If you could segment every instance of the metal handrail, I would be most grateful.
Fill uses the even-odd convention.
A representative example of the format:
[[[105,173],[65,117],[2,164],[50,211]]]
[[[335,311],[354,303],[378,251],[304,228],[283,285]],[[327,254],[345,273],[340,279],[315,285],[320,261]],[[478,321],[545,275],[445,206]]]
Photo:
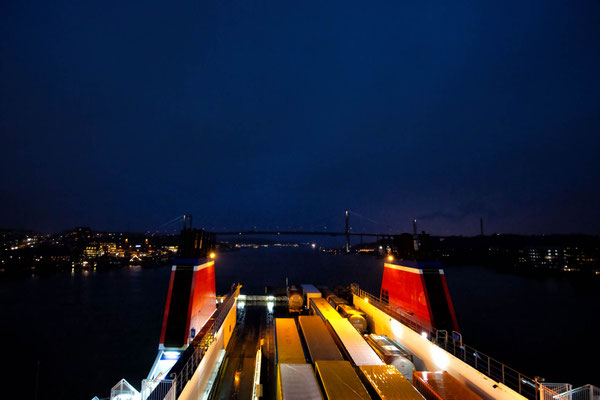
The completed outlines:
[[[145,400],[154,392],[157,397],[159,396],[164,397],[171,389],[173,385],[173,381],[168,379],[156,378],[158,379],[143,379],[141,389],[141,399]]]
[[[188,360],[184,365],[178,374],[172,374],[172,387],[164,398],[164,400],[169,400],[178,398],[187,383],[192,377],[207,351],[216,338],[216,334],[222,326],[224,321],[239,295],[241,285],[237,285],[227,297],[225,301],[221,303],[215,313],[215,319],[213,325],[199,341],[195,341],[190,344],[190,347],[193,347],[193,351]]]
[[[446,331],[438,331],[428,323],[421,321],[405,311],[392,307],[371,294],[359,288],[359,284],[351,284],[351,292],[358,296],[414,331],[426,337],[435,344],[492,379],[516,391],[523,396],[534,400],[538,399],[539,383],[536,379],[532,379],[479,351],[448,336]]]
[[[583,386],[560,393],[561,399],[574,400],[595,400],[600,399],[600,388],[590,384],[588,384]]]

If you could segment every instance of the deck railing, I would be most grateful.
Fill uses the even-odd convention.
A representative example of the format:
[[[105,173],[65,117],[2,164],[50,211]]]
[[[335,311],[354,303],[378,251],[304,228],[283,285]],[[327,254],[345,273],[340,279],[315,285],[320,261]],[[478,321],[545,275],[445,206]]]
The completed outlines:
[[[155,393],[156,398],[163,398],[170,391],[174,381],[167,379],[157,379],[151,380],[147,379],[143,379],[141,389],[141,396],[142,400],[146,400],[152,393]]]
[[[560,395],[569,400],[600,400],[600,388],[589,384],[578,388],[572,389],[566,392],[560,393]]]
[[[414,331],[426,337],[438,346],[494,380],[505,385],[526,397],[533,400],[539,399],[539,384],[537,380],[530,378],[477,350],[457,340],[445,331],[438,331],[428,323],[421,321],[410,314],[399,309],[391,307],[379,298],[359,288],[358,284],[351,284],[352,293],[358,296]],[[553,400],[566,400],[550,388],[546,388],[546,393],[556,396]],[[576,399],[580,400],[600,400],[600,399]]]
[[[172,383],[163,389],[167,394],[157,396],[155,391],[151,393],[152,398],[157,398],[165,400],[174,400],[178,398],[187,383],[192,377],[210,346],[215,340],[218,332],[229,313],[239,295],[241,285],[237,285],[220,305],[215,312],[214,316],[215,320],[212,326],[200,340],[195,340],[189,345],[193,350],[189,356],[187,361],[178,373],[169,374],[170,380],[166,380],[162,381]]]
[[[589,384],[573,389],[571,384],[562,383],[564,384],[551,383],[545,383],[541,383],[540,392],[540,400],[600,400],[600,388]]]
[[[209,330],[199,342],[194,342],[189,345],[194,347],[194,350],[191,356],[180,372],[173,378],[176,383],[176,399],[183,390],[186,384],[192,377],[201,361],[211,345],[216,338],[216,336],[229,312],[233,306],[237,297],[238,297],[241,286],[237,286],[224,302],[220,305],[215,314],[215,320],[212,326]]]

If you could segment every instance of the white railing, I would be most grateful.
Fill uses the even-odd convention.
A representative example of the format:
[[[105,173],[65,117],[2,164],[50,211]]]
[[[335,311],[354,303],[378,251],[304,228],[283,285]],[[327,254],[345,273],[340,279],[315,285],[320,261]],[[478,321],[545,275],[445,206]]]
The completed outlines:
[[[571,400],[568,394],[570,390],[571,392],[572,385],[565,383],[546,383],[544,382],[539,384],[539,400]]]
[[[150,395],[154,391],[159,398],[164,398],[172,386],[173,380],[159,378],[154,380],[148,379],[142,379],[141,395],[141,399],[146,400]]]
[[[494,380],[502,383],[528,398],[535,400],[600,400],[600,388],[589,384],[572,390],[572,385],[567,383],[549,383],[541,382],[537,379],[532,379],[463,343],[452,338],[444,331],[438,331],[430,325],[401,310],[391,307],[379,298],[359,288],[358,284],[351,284],[351,292],[389,315],[406,326],[420,334],[424,334],[438,346],[457,357]]]
[[[446,331],[438,331],[428,323],[420,320],[408,313],[390,306],[371,294],[359,288],[358,284],[351,284],[352,293],[381,310],[399,322],[420,334],[424,335],[438,346],[494,380],[502,383],[527,398],[534,400],[553,400],[550,398],[539,398],[538,394],[540,385],[538,381],[530,378],[477,350],[448,335]],[[547,389],[549,393],[558,396],[559,394]],[[558,397],[554,400],[565,400]]]
[[[193,349],[184,365],[178,373],[169,373],[173,380],[172,388],[164,398],[166,400],[176,399],[184,388],[186,384],[192,377],[201,361],[211,345],[215,340],[218,332],[233,306],[239,294],[242,285],[237,285],[228,296],[226,300],[218,307],[214,315],[215,319],[213,324],[206,334],[199,340],[194,340],[189,346]],[[154,394],[151,395],[154,399]]]
[[[176,400],[177,396],[177,383],[176,381],[172,381],[172,384],[170,388],[163,398],[165,400]]]
[[[568,400],[600,400],[600,388],[597,387],[590,384],[576,388],[563,393],[561,395],[567,396]]]

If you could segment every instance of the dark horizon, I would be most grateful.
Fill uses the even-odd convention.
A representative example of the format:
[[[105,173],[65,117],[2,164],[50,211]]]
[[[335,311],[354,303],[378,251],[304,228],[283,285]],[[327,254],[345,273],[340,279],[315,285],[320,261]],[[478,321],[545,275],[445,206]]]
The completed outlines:
[[[600,234],[600,167],[598,157],[600,145],[600,5],[597,1],[565,2],[556,0],[534,3],[512,1],[365,4],[361,2],[327,3],[182,2],[175,5],[156,2],[40,2],[2,4],[0,46],[3,56],[0,65],[0,226],[26,226],[38,231],[55,232],[82,225],[109,231],[153,231],[180,213],[193,213],[196,226],[214,230],[252,229],[343,227],[343,210],[355,210],[352,225],[357,231],[412,231],[411,221],[416,218],[421,229],[436,235],[479,234],[479,217],[485,220],[485,231],[520,234],[567,233]]]

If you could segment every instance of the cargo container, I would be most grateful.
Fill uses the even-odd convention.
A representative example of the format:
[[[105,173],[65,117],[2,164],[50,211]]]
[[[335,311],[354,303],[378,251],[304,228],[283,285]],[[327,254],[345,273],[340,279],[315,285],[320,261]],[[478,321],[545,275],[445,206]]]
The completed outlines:
[[[306,363],[306,361],[296,323],[293,318],[275,318],[275,327],[276,333],[275,337],[276,343],[276,359],[277,363],[297,364]]]
[[[322,296],[321,291],[317,289],[314,285],[306,284],[302,284],[301,286],[303,294],[303,299],[308,308],[309,307],[309,303],[311,298],[321,298]]]
[[[343,319],[340,315],[325,299],[321,298],[312,298],[310,304],[309,302],[311,312],[316,315],[320,316],[325,322],[332,319]]]
[[[370,400],[371,398],[351,364],[347,361],[317,361],[315,369],[316,374],[326,399],[331,400]]]
[[[303,336],[305,340],[312,363],[319,361],[341,361],[343,358],[328,329],[324,321],[318,316],[315,315],[311,316],[299,316],[299,323]]]
[[[323,399],[311,364],[285,364],[279,363],[277,371],[277,391],[276,396],[277,400],[321,400]]]
[[[335,296],[335,293],[325,286],[324,286],[319,287],[319,288],[322,294],[322,297],[329,301],[330,297]]]
[[[388,365],[367,365],[359,367],[359,372],[363,381],[374,398],[384,400],[392,399],[413,400],[424,400],[424,398],[412,385],[394,366]]]
[[[357,330],[352,326],[348,320],[341,318],[343,319],[330,319],[328,322],[335,333],[335,337],[348,358],[355,366],[372,365],[385,365],[385,364]]]
[[[412,355],[408,353],[387,336],[372,334],[365,337],[367,341],[383,361],[387,364],[395,366],[403,376],[412,381],[413,372],[415,369],[412,359]]]
[[[338,313],[343,317],[349,320],[350,323],[362,334],[366,333],[368,329],[367,321],[364,313],[347,304],[340,304],[337,309]]]
[[[413,374],[413,384],[427,400],[449,400],[453,399],[468,400],[482,400],[482,398],[476,394],[463,384],[453,377],[446,371],[438,371],[432,372],[422,371],[415,371]]]
[[[326,297],[327,301],[331,304],[333,308],[337,310],[338,306],[342,304],[347,304],[349,303],[345,300],[335,295],[331,295]]]
[[[303,298],[301,290],[295,286],[291,285],[293,286],[288,287],[287,291],[288,301],[288,307],[290,312],[298,312],[302,311],[303,307]]]

